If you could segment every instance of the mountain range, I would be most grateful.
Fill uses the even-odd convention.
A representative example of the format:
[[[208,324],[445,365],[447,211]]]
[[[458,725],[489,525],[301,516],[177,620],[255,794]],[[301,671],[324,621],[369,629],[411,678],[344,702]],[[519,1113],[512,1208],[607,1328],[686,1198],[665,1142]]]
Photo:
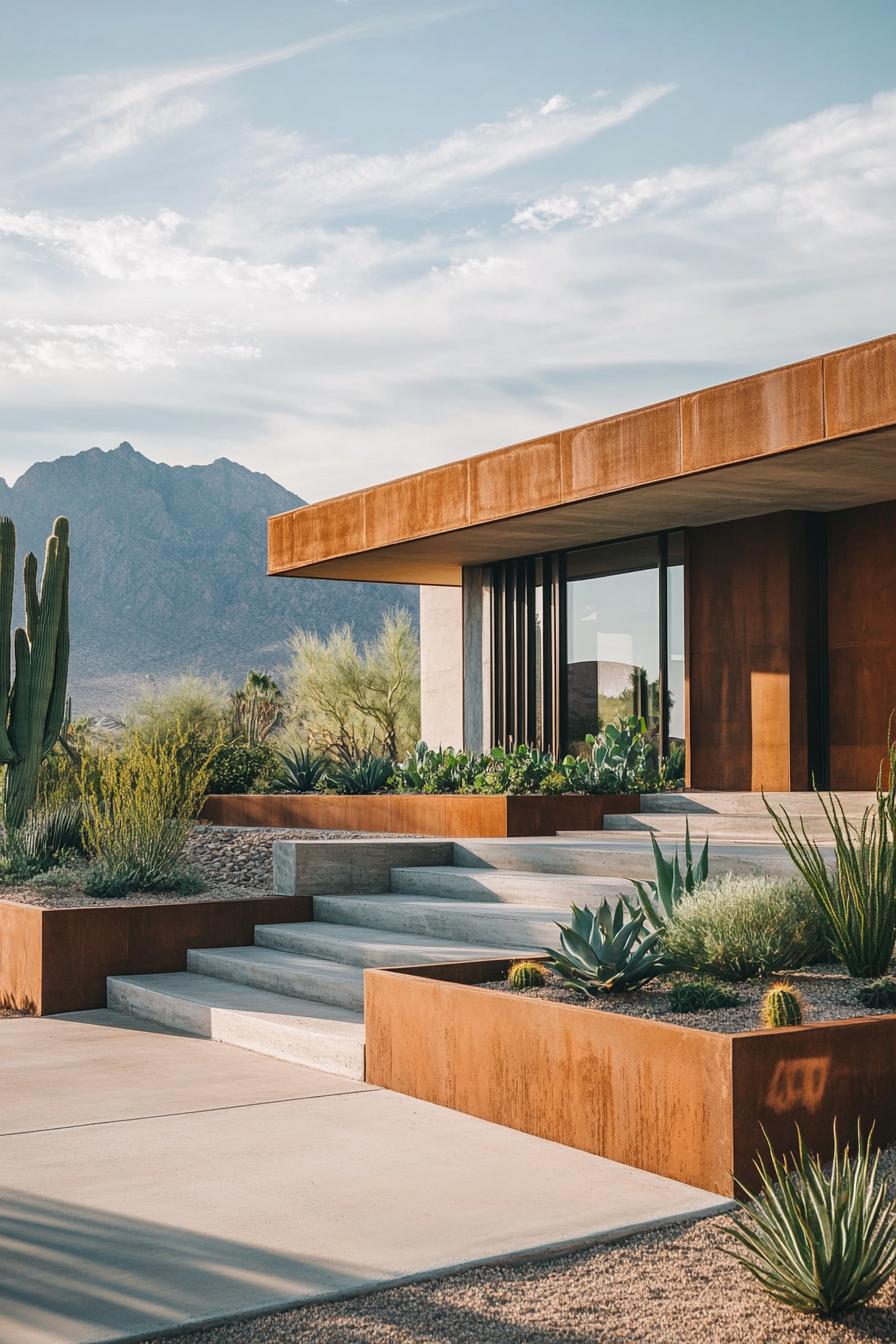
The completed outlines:
[[[27,550],[33,550],[42,564],[44,545],[55,517],[63,513],[71,520],[71,692],[74,714],[119,714],[135,695],[181,673],[219,674],[231,685],[242,681],[249,667],[275,671],[285,658],[289,636],[300,626],[323,635],[347,622],[361,643],[375,636],[385,610],[404,605],[417,619],[418,590],[410,586],[273,578],[266,575],[266,520],[268,515],[300,507],[306,502],[268,477],[222,457],[207,465],[183,467],[153,462],[126,442],[110,452],[95,448],[31,466],[11,487],[0,477],[0,514],[12,517],[17,529],[17,595],[21,594],[21,564]]]

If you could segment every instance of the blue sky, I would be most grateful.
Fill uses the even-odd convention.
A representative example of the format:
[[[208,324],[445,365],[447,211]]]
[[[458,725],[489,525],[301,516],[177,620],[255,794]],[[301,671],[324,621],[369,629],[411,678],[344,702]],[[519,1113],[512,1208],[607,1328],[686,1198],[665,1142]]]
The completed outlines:
[[[519,0],[382,3],[377,0],[153,0],[5,4],[0,87],[0,474],[11,480],[34,460],[127,439],[153,459],[189,463],[229,455],[313,499],[893,330],[896,196],[896,9],[891,0],[753,0],[746,5],[648,0]]]

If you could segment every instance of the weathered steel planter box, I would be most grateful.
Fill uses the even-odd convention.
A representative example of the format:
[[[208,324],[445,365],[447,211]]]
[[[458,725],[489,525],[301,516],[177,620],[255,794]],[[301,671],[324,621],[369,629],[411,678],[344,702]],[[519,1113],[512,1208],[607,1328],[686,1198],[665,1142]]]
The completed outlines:
[[[723,1034],[485,989],[479,983],[500,978],[509,962],[485,962],[365,972],[368,1082],[726,1195],[734,1193],[733,1177],[749,1182],[764,1127],[775,1146],[791,1149],[797,1123],[811,1147],[830,1152],[834,1117],[845,1135],[859,1119],[876,1122],[875,1138],[883,1144],[896,1138],[896,1014],[791,1028]]]
[[[185,970],[187,948],[252,944],[255,924],[311,919],[311,896],[302,895],[287,897],[269,896],[230,900],[182,901],[154,904],[116,903],[76,908],[46,908],[0,900],[0,1004],[42,1015],[81,1010],[106,1006],[106,976]]]
[[[202,820],[225,826],[264,826],[304,829],[328,829],[461,838],[553,835],[562,830],[600,830],[606,813],[626,813],[640,810],[640,795],[497,795],[493,796],[392,794],[358,795],[277,794],[273,795],[210,795],[200,814]]]

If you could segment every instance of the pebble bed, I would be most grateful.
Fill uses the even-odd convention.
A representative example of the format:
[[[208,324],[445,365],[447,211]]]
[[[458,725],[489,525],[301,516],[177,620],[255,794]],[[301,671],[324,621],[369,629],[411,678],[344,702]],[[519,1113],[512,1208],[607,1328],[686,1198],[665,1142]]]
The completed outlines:
[[[569,989],[549,970],[545,987],[526,990],[513,989],[504,981],[488,982],[484,987],[502,992],[656,1020],[721,1033],[731,1033],[761,1028],[760,1007],[763,996],[772,984],[786,982],[798,990],[804,999],[804,1024],[891,1014],[893,1009],[874,1009],[856,1002],[856,991],[870,981],[851,978],[841,966],[833,965],[784,973],[768,978],[736,983],[725,982],[723,986],[741,999],[737,1006],[701,1012],[673,1012],[669,1006],[669,990],[676,979],[656,979],[643,989],[593,998]]]
[[[192,903],[273,894],[273,840],[347,840],[408,838],[390,834],[323,830],[298,830],[282,828],[231,828],[202,824],[196,826],[186,846],[183,863],[206,883],[206,889],[198,893],[134,892],[124,897],[111,899],[88,896],[78,885],[79,866],[75,864],[66,869],[59,869],[20,886],[0,887],[0,899],[49,908],[77,908],[131,904],[168,904],[174,902]]]

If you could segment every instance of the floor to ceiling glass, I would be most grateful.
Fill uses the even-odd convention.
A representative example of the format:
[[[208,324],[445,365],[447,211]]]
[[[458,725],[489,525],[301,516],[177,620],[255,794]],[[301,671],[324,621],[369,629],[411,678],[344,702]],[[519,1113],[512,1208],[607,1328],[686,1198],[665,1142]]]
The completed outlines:
[[[567,738],[569,751],[580,750],[588,733],[595,733],[618,716],[640,715],[659,741],[661,725],[661,681],[659,551],[656,536],[570,552],[567,559]]]

